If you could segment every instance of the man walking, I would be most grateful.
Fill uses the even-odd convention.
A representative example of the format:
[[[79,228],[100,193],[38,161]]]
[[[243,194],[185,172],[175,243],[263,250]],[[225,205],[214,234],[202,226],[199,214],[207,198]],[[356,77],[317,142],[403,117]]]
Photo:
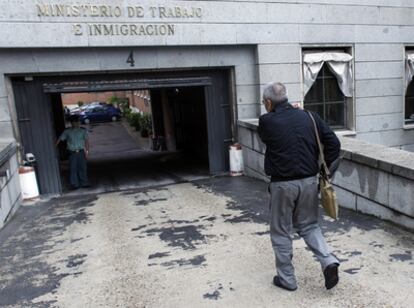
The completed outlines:
[[[64,131],[58,139],[56,145],[57,145],[62,141],[66,141],[67,145],[67,149],[69,153],[70,180],[71,190],[77,189],[80,187],[89,187],[87,175],[87,159],[89,152],[89,144],[87,130],[84,128],[80,127],[79,118],[77,115],[72,115],[69,119],[71,123],[71,127],[64,130]]]
[[[258,133],[262,141],[266,144],[265,163],[265,173],[271,177],[271,182],[269,186],[270,196],[270,210],[271,214],[270,229],[271,240],[275,255],[277,274],[272,281],[275,285],[286,290],[293,291],[297,289],[297,284],[292,259],[293,255],[291,233],[293,229],[301,236],[321,264],[325,279],[325,285],[328,290],[332,288],[338,283],[338,271],[339,261],[330,253],[318,223],[318,183],[317,174],[319,170],[318,155],[318,147],[312,121],[306,111],[294,107],[289,103],[285,86],[280,83],[273,83],[266,86],[263,93],[263,102],[268,113],[263,115],[259,119]],[[340,149],[340,142],[336,136],[317,114],[312,113],[317,124],[321,142],[324,147],[324,155],[328,166],[339,157]]]

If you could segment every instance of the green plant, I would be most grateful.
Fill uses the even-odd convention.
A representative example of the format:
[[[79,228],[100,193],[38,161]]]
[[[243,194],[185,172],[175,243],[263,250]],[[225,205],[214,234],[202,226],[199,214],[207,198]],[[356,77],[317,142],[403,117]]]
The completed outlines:
[[[130,112],[127,117],[128,122],[130,125],[131,126],[135,128],[135,130],[139,131],[141,128],[142,115],[139,113],[134,113]]]
[[[146,137],[151,133],[152,129],[152,121],[151,114],[147,113],[145,113],[142,115],[141,122],[141,135],[144,137]]]
[[[125,118],[126,116],[127,120],[128,118],[132,112],[131,108],[128,107],[128,108],[123,109],[122,112]]]
[[[127,98],[122,98],[115,96],[113,96],[109,98],[107,102],[110,104],[116,105],[119,108],[123,111],[126,109],[129,109],[129,99]]]
[[[84,105],[84,102],[82,101],[78,101],[77,103],[78,107],[80,107]]]

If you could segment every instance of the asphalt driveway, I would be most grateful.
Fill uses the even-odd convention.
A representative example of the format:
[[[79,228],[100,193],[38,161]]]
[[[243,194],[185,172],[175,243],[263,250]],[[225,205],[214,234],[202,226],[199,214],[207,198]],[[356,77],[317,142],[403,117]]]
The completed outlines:
[[[298,279],[298,291],[288,292],[274,287],[271,282],[274,274],[274,259],[268,233],[268,217],[266,185],[262,182],[244,177],[220,177],[119,192],[64,197],[21,207],[15,217],[0,233],[0,306],[5,307],[414,307],[414,285],[413,234],[392,225],[370,217],[342,210],[340,222],[333,222],[325,217],[321,218],[324,233],[336,256],[341,260],[339,285],[326,292],[320,267],[302,241],[296,237],[294,243],[294,262]]]

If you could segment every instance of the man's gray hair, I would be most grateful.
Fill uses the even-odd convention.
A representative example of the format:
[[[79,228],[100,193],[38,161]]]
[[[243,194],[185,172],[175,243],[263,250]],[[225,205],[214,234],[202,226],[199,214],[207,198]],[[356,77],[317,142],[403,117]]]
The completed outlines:
[[[278,105],[283,103],[288,102],[288,97],[286,88],[282,83],[278,82],[274,82],[266,85],[263,92],[263,99],[266,100],[270,100],[272,103],[272,111]]]

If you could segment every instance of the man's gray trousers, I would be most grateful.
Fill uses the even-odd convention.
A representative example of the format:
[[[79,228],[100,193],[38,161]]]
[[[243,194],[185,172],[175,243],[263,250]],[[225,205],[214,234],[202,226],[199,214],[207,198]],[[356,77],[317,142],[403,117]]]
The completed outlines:
[[[287,287],[293,289],[297,286],[292,259],[293,255],[291,234],[293,229],[302,237],[307,245],[315,255],[324,270],[327,265],[340,262],[330,253],[326,242],[318,224],[318,184],[316,176],[306,178],[297,180],[274,182],[270,183],[269,188],[271,195],[270,204],[271,218],[270,225],[270,232],[273,249],[275,253],[277,274],[280,278],[281,283]]]

